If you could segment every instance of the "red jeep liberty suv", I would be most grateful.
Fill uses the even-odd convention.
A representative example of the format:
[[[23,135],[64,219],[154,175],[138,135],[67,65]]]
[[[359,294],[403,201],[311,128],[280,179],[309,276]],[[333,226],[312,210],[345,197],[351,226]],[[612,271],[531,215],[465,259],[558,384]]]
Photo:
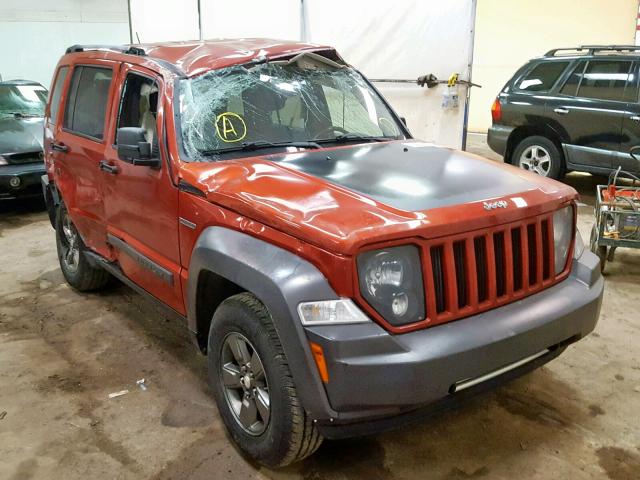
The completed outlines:
[[[47,171],[43,183],[63,274],[70,285],[81,292],[101,288],[112,275],[162,305],[168,313],[185,321],[201,351],[208,356],[210,385],[222,418],[234,440],[247,455],[269,466],[283,466],[312,454],[324,438],[357,436],[403,425],[538,367],[595,329],[604,288],[597,257],[585,250],[576,228],[576,191],[565,185],[513,167],[413,139],[402,121],[371,83],[330,47],[259,39],[243,39],[133,46],[72,46],[59,61],[46,113],[44,146]]]

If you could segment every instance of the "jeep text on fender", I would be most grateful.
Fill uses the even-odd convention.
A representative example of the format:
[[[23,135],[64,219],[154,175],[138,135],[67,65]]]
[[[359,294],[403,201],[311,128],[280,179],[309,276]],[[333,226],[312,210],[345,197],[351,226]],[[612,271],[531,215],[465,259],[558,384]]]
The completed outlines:
[[[576,192],[568,186],[494,162],[416,141],[377,90],[330,47],[259,39],[246,39],[115,47],[71,47],[59,62],[53,88],[62,93],[46,109],[44,149],[48,175],[42,178],[54,224],[61,269],[70,286],[83,291],[98,289],[114,275],[188,325],[197,346],[208,356],[210,382],[221,416],[234,441],[250,456],[269,466],[285,465],[312,454],[324,438],[355,436],[396,427],[541,366],[594,329],[604,288],[596,257],[585,250],[575,227]]]

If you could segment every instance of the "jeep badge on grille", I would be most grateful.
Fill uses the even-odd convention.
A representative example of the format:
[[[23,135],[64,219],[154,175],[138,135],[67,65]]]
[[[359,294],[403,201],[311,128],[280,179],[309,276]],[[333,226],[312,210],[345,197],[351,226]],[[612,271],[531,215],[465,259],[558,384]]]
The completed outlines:
[[[484,209],[489,211],[494,209],[501,208],[507,208],[508,204],[506,200],[499,200],[501,201],[489,202],[483,202],[483,205]]]

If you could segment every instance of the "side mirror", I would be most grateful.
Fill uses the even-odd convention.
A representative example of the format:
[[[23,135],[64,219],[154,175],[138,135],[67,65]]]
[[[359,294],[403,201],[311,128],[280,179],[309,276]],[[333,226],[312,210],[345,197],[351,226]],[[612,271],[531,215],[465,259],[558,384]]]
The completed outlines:
[[[151,158],[151,144],[145,139],[145,129],[137,127],[122,127],[117,130],[117,147],[118,157],[122,160],[137,166],[160,167],[160,158]]]
[[[635,146],[630,149],[630,154],[632,158],[639,162],[640,162],[640,144],[639,146]]]

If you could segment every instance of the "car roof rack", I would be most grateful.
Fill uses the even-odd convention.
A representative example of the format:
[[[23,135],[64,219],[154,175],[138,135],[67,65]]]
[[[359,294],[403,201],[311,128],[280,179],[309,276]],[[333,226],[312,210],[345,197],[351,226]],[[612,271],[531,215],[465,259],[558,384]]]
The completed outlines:
[[[34,86],[40,86],[44,88],[46,87],[39,82],[34,80],[22,79],[11,79],[7,80],[0,80],[0,85],[9,86],[27,85]]]
[[[73,53],[88,51],[111,51],[126,54],[141,56],[146,56],[146,51],[142,48],[137,46],[125,45],[121,46],[107,45],[81,45],[77,44],[71,46],[66,49],[66,54]]]
[[[177,66],[165,60],[151,56],[147,56],[147,53],[142,46],[130,45],[83,45],[78,44],[70,46],[66,50],[66,54],[90,51],[106,51],[138,56],[143,57],[172,72],[180,78],[185,78],[186,76],[184,72]]]
[[[550,50],[543,56],[548,57],[553,57],[562,52],[578,52],[582,54],[592,55],[601,52],[640,52],[640,46],[632,45],[582,45],[578,47],[566,48],[559,48]]]

